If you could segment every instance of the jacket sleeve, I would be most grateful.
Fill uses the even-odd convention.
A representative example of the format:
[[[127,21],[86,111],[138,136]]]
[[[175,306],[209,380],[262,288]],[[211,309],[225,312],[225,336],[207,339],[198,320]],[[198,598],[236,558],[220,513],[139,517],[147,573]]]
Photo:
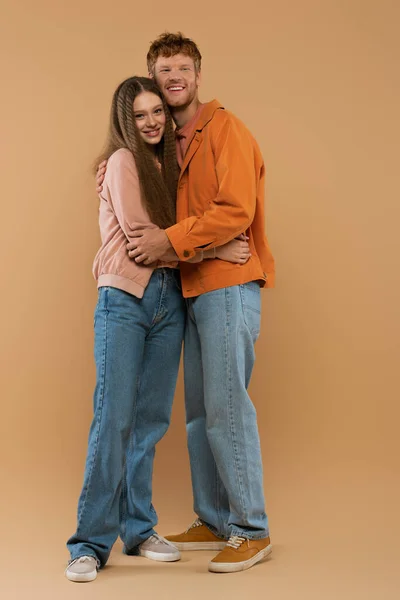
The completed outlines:
[[[249,133],[240,122],[227,121],[222,128],[215,145],[215,167],[219,188],[217,196],[209,202],[209,206],[202,216],[193,216],[185,219],[165,231],[180,260],[186,261],[191,258],[201,249],[208,249],[220,246],[230,241],[245,231],[253,221],[256,207],[256,191],[257,179],[255,170],[253,141]]]
[[[135,162],[131,153],[128,150],[122,149],[112,155],[108,161],[105,182],[109,192],[107,198],[101,196],[103,200],[108,201],[128,241],[131,241],[132,228],[136,225],[150,225],[149,219],[142,204],[139,179]]]

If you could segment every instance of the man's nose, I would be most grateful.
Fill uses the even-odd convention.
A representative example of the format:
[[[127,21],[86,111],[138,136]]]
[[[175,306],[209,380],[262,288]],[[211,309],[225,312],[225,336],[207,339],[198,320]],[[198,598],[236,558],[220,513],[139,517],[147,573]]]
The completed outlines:
[[[179,70],[177,69],[173,69],[172,71],[171,69],[169,76],[169,80],[174,82],[179,81],[180,81],[181,77],[181,74]]]

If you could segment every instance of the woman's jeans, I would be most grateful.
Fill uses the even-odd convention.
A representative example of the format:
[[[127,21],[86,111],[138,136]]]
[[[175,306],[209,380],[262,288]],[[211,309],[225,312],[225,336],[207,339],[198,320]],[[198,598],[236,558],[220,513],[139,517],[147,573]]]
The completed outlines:
[[[152,479],[155,448],[168,429],[178,370],[185,324],[185,306],[179,286],[179,273],[171,268],[155,269],[142,300],[113,287],[101,287],[95,314],[95,356],[97,380],[94,396],[94,417],[91,425],[83,487],[79,501],[77,531],[67,542],[72,559],[85,555],[95,556],[102,567],[106,562],[119,534],[128,553],[153,534],[157,516],[152,503]]]

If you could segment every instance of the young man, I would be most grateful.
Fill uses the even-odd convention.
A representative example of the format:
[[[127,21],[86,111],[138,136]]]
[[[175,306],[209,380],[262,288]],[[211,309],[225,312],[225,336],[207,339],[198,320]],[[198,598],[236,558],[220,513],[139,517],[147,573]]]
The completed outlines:
[[[202,57],[195,43],[181,34],[165,33],[152,43],[147,58],[149,74],[156,80],[169,106],[176,125],[178,159],[181,167],[177,203],[177,224],[165,230],[137,228],[135,241],[128,244],[129,255],[139,263],[149,264],[159,259],[180,261],[183,296],[187,297],[188,318],[184,347],[185,404],[195,512],[199,517],[185,533],[166,537],[181,550],[213,549],[222,551],[209,563],[209,570],[215,572],[232,572],[246,569],[258,562],[271,551],[268,523],[264,502],[261,454],[255,409],[247,392],[255,357],[254,344],[260,332],[260,287],[274,287],[274,261],[264,233],[264,197],[265,167],[257,143],[241,121],[215,101],[201,104],[198,97]],[[185,262],[203,250],[216,248],[244,233],[248,236],[251,257],[244,265],[234,265],[218,260],[192,264]]]

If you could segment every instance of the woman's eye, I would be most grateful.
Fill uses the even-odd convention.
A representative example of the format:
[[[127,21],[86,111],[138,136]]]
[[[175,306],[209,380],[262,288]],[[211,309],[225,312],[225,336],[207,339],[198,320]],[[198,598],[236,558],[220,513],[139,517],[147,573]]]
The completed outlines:
[[[136,117],[134,118],[138,119],[143,118],[143,114],[138,114],[134,116]]]
[[[155,112],[157,114],[158,114],[162,113],[163,109],[159,108],[160,109],[156,109]]]

